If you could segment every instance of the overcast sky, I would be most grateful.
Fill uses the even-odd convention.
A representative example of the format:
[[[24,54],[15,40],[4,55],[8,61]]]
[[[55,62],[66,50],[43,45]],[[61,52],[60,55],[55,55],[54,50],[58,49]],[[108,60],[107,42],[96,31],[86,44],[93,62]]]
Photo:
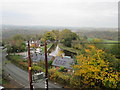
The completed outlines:
[[[118,25],[118,0],[78,0],[3,0],[2,3],[1,11],[2,15],[2,24],[17,25],[37,25],[54,26],[61,26],[80,27],[117,27]]]

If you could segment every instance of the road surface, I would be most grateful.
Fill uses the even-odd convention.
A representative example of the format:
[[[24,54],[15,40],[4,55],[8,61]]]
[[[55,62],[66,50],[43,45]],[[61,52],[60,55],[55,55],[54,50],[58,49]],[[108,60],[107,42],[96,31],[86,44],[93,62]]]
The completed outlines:
[[[19,68],[13,64],[12,63],[8,63],[3,65],[3,71],[4,69],[5,73],[10,74],[10,76],[20,84],[26,88],[29,88],[28,75],[29,74],[25,71]],[[35,88],[45,88],[45,84],[43,83],[46,81],[43,80],[37,83],[35,83],[33,84]],[[63,87],[57,84],[55,84],[51,82],[47,83],[49,84],[49,88],[61,88]],[[4,50],[2,54],[3,55],[2,58],[3,61],[8,60],[5,58],[7,54],[6,53]]]

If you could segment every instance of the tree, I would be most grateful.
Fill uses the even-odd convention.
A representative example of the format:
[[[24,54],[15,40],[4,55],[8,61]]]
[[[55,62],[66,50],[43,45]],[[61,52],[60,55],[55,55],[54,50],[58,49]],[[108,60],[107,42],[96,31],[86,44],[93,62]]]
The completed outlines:
[[[74,71],[75,71],[73,75],[73,81],[75,78],[75,81],[74,82],[70,82],[72,83],[77,87],[81,87],[85,88],[86,87],[90,88],[95,87],[93,88],[98,87],[102,87],[113,88],[117,88],[117,87],[119,80],[118,76],[119,74],[118,72],[113,70],[113,68],[109,66],[109,62],[105,61],[104,58],[105,60],[104,54],[105,52],[101,50],[96,48],[96,47],[92,45],[88,45],[88,48],[86,49],[85,50],[86,53],[84,54],[82,54],[76,57],[77,61],[77,64],[75,65],[73,65]]]
[[[113,44],[109,50],[110,53],[114,55],[119,59],[120,59],[120,44],[114,44],[114,46]]]
[[[21,36],[23,35],[17,34],[13,36],[12,39],[13,40],[23,40],[25,39]]]
[[[59,30],[52,30],[51,32],[53,36],[56,41],[59,40]]]
[[[52,32],[47,32],[44,34],[44,38],[47,40],[54,41],[55,40]]]
[[[110,66],[114,69],[112,70],[119,71],[120,71],[120,59],[116,58],[115,55],[113,55],[109,53],[105,53],[104,55],[105,57],[105,61],[108,61],[109,62],[109,66]]]
[[[6,53],[7,51],[8,55],[12,52],[12,49],[10,45],[8,45],[6,46],[7,50]]]
[[[64,44],[66,46],[71,47],[72,40],[76,40],[78,37],[76,33],[72,32],[70,31],[72,30],[65,29],[61,31],[59,36],[60,42]]]
[[[7,49],[8,54],[9,53],[22,52],[26,50],[26,45],[25,45],[23,37],[20,35],[16,35],[12,37],[8,42],[7,47],[6,45]]]

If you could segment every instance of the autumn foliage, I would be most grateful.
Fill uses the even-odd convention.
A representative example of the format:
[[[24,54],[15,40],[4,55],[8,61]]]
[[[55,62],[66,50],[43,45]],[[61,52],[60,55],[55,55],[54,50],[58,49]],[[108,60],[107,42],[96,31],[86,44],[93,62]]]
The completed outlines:
[[[73,81],[70,83],[74,84],[74,88],[80,87],[83,88],[94,88],[101,87],[105,88],[103,87],[110,88],[117,88],[118,86],[118,82],[120,81],[118,75],[119,77],[119,73],[118,72],[113,70],[112,67],[109,66],[109,62],[105,61],[104,54],[105,52],[101,50],[96,48],[96,47],[92,45],[88,45],[86,50],[85,48],[85,52],[86,52],[83,56],[83,54],[76,57],[77,61],[77,64],[73,66],[75,73],[74,71],[73,77]]]

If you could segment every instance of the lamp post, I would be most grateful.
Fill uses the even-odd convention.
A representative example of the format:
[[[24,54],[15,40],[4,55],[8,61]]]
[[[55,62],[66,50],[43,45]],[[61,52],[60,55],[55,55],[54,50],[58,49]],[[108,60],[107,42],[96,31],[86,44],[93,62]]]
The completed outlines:
[[[46,41],[45,39],[44,46],[45,50],[44,48],[45,52],[44,50],[45,56],[45,89],[48,90],[48,68],[47,55],[47,50]]]

